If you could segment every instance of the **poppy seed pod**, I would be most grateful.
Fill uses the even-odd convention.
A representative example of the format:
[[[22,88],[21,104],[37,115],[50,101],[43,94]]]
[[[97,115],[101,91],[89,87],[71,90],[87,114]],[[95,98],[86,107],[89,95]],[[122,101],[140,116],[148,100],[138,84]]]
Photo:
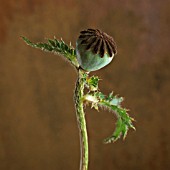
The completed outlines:
[[[116,45],[112,37],[110,36],[98,29],[88,29],[80,32],[80,35],[77,40],[76,45],[76,51],[77,59],[79,63],[80,67],[86,71],[95,71],[100,69],[109,64],[112,60],[114,56],[117,52],[116,49]]]

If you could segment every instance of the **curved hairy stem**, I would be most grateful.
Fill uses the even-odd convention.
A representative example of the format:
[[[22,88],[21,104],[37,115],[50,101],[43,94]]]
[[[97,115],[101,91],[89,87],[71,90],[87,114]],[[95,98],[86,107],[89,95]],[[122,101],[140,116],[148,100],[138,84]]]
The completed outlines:
[[[79,69],[78,72],[78,78],[76,84],[75,93],[74,97],[76,110],[77,120],[79,128],[80,140],[80,148],[81,152],[80,165],[80,170],[88,170],[88,140],[86,124],[85,115],[83,107],[83,93],[86,79],[87,75],[83,70]]]

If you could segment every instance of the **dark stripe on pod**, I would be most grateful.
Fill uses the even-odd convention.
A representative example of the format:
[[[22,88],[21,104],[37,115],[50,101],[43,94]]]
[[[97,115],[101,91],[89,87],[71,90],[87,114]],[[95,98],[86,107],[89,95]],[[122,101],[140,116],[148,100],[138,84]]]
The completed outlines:
[[[85,34],[81,34],[79,35],[88,36],[92,36],[96,34],[92,33],[83,33]]]
[[[81,34],[87,34],[91,33],[92,34],[94,32],[89,32],[88,30],[84,30],[79,33]]]
[[[101,31],[98,29],[96,29],[95,32],[101,34]]]
[[[84,30],[79,33],[81,34],[94,34],[95,32],[95,30],[91,30],[87,29],[89,30]]]
[[[80,32],[79,40],[82,45],[86,46],[86,50],[91,50],[91,52],[95,54],[99,54],[101,56],[99,57],[104,57],[104,54],[107,53],[108,53],[109,57],[112,57],[114,53],[115,54],[117,53],[116,46],[116,45],[112,37],[110,36],[98,29],[88,29]]]
[[[81,41],[82,46],[83,45],[86,45],[88,42],[90,38],[88,38]]]
[[[90,37],[91,36],[93,35],[90,35],[82,34],[78,37],[81,39],[86,39]]]
[[[91,51],[95,54],[97,54],[98,53],[100,48],[101,40],[100,38],[97,38],[96,43],[93,48],[93,51]]]
[[[84,45],[88,45],[90,43],[94,36],[90,36],[85,39],[82,39],[81,44]]]
[[[92,37],[90,41],[87,45],[86,50],[88,50],[93,46],[95,41],[96,41],[96,37],[94,35],[93,38]]]
[[[111,46],[114,53],[115,55],[117,53],[116,46],[114,42],[115,41],[108,40],[110,46]]]
[[[96,30],[94,29],[86,29],[91,32],[96,32]]]
[[[102,38],[102,41],[99,53],[101,58],[105,57],[104,56],[105,50],[105,43]]]
[[[106,39],[105,43],[106,41],[106,45],[107,51],[110,57],[112,57],[113,53],[112,48]]]

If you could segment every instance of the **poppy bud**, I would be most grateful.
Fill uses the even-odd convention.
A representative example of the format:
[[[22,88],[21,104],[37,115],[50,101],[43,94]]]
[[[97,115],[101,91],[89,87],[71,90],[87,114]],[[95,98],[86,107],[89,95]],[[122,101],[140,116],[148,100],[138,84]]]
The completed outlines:
[[[100,69],[109,64],[112,60],[114,56],[117,52],[116,49],[116,45],[112,37],[108,35],[100,30],[96,29],[86,29],[88,30],[81,31],[76,43],[76,51],[77,59],[79,63],[80,67],[86,71],[95,71]]]

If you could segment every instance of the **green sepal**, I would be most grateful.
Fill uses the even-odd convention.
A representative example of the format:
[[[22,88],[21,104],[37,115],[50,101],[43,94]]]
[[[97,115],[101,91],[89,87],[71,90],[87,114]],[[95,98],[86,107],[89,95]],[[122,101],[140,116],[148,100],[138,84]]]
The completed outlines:
[[[87,79],[87,83],[86,84],[90,91],[97,91],[98,89],[98,83],[100,79],[98,78],[100,77],[94,76],[91,77]]]

